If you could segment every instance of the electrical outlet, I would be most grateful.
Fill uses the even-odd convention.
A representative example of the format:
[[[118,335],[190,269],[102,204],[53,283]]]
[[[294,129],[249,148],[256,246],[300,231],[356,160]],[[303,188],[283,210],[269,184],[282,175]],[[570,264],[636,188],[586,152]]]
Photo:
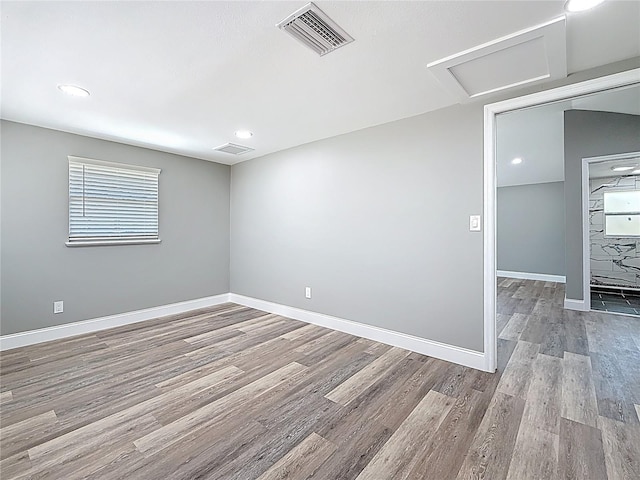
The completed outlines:
[[[56,314],[63,313],[63,301],[55,301],[54,304],[53,309],[53,313]]]
[[[305,287],[305,296],[307,299],[311,299],[311,287]]]

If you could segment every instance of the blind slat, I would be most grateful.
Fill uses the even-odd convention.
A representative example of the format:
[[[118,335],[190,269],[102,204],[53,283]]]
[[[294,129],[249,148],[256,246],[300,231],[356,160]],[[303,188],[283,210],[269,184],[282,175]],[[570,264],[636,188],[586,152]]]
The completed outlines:
[[[74,158],[69,158],[69,243],[78,242],[120,240],[126,239],[137,240],[151,240],[158,239],[158,177],[161,170]]]

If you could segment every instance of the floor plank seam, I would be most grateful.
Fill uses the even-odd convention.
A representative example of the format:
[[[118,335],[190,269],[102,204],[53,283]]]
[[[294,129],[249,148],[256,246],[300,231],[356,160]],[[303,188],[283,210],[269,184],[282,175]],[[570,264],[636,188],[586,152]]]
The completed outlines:
[[[500,478],[508,480],[574,478],[619,479],[640,477],[640,323],[612,314],[563,310],[564,286],[542,281],[498,279],[498,373],[492,375],[356,337],[241,306],[230,304],[0,353],[1,388],[0,399],[0,475],[4,478],[144,478],[295,479],[351,480]]]

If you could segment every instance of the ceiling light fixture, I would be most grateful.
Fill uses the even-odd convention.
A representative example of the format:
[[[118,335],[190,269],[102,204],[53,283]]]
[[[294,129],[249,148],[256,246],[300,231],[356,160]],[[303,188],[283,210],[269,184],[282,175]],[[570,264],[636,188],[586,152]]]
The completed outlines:
[[[521,164],[523,161],[523,159],[519,157],[517,157],[512,160],[511,159],[511,164],[516,165]]]
[[[64,84],[60,84],[57,88],[66,94],[73,96],[83,97],[87,97],[91,94],[89,91],[80,87],[74,85]]]
[[[253,136],[253,132],[246,130],[239,130],[235,132],[235,136],[241,139],[247,139],[252,137]]]
[[[638,165],[630,165],[632,166],[627,165],[625,166],[617,166],[611,167],[611,170],[617,172],[623,172],[631,170],[633,170],[638,167],[636,166]]]
[[[599,4],[604,2],[604,0],[568,0],[565,4],[565,10],[568,12],[579,12],[591,9]]]

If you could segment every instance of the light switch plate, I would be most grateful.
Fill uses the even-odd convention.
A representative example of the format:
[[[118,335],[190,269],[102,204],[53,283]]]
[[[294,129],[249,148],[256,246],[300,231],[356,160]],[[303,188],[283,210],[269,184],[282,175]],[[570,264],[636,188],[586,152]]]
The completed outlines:
[[[469,230],[472,231],[481,231],[481,216],[479,215],[470,215],[469,220]]]

